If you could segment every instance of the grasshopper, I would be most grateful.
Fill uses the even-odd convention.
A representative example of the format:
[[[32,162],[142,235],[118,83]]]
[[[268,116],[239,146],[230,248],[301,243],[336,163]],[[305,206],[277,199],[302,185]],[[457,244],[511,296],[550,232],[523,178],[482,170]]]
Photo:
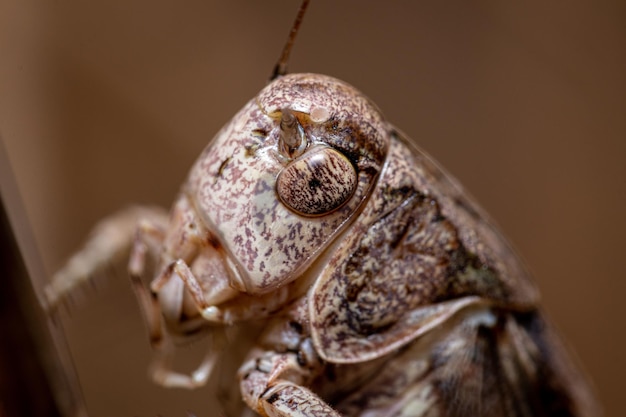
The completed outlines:
[[[137,208],[120,212],[99,225],[86,245],[56,274],[47,290],[48,308],[52,308],[121,251],[130,247],[129,274],[157,354],[151,373],[158,385],[196,389],[207,382],[218,359],[229,354],[223,331],[252,321],[263,329],[237,373],[240,395],[249,411],[263,416],[430,416],[597,416],[601,414],[589,387],[572,364],[538,306],[538,292],[522,262],[480,208],[449,175],[387,120],[373,102],[345,82],[319,74],[287,74],[286,62],[308,2],[304,1],[271,82],[233,117],[196,160],[168,216],[153,208]],[[176,344],[207,333],[217,341],[192,374],[179,373],[169,366]],[[143,281],[150,259],[156,259],[156,273],[149,285]]]

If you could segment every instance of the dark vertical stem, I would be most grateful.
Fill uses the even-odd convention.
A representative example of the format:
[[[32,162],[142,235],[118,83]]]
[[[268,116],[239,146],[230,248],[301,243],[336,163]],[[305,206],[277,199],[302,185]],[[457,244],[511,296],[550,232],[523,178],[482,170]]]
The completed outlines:
[[[0,335],[0,417],[25,416],[61,416],[82,417],[87,415],[79,383],[58,314],[58,312],[46,312],[43,307],[44,301],[42,290],[47,278],[16,182],[4,144],[0,138]]]
[[[37,338],[34,333],[46,330],[34,328],[26,309],[39,309],[38,302],[34,295],[5,211],[4,204],[2,206],[0,225],[0,306],[0,416],[62,416],[54,398],[52,382],[47,374],[43,356],[45,354],[38,346]]]

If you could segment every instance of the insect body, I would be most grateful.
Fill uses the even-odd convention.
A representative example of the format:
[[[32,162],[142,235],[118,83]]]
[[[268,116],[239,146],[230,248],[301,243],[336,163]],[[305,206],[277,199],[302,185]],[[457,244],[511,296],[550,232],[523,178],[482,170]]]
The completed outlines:
[[[154,342],[163,343],[166,355],[170,339],[252,320],[266,322],[265,331],[239,372],[241,395],[250,408],[263,415],[500,416],[596,415],[593,403],[582,380],[572,370],[537,308],[537,293],[520,261],[461,188],[398,132],[363,95],[343,82],[322,75],[296,74],[278,77],[234,117],[196,161],[168,219],[149,209],[143,214],[134,238],[130,269]],[[79,258],[92,269],[122,244],[105,236],[109,233],[132,236],[124,215],[102,228]],[[211,352],[192,376],[179,375],[158,362],[153,375],[160,384],[193,387],[205,383],[217,352]],[[140,281],[147,256],[151,251],[159,260],[158,274],[148,291]],[[48,289],[52,303],[76,274],[70,263]]]
[[[51,306],[122,247],[131,246],[130,273],[154,343],[160,353],[152,373],[158,384],[191,388],[205,384],[220,350],[211,350],[192,376],[176,373],[166,365],[174,342],[203,331],[218,338],[221,330],[250,320],[262,324],[263,331],[238,373],[241,396],[249,408],[262,416],[595,416],[599,413],[587,387],[571,365],[537,307],[538,296],[526,270],[478,206],[465,195],[461,187],[387,121],[373,103],[352,87],[331,77],[311,74],[282,75],[269,84],[228,123],[198,158],[167,219],[159,210],[123,212],[100,227],[86,247],[56,276],[48,290]],[[149,257],[157,258],[157,274],[148,289],[141,280]],[[133,218],[141,218],[136,226],[128,226]]]

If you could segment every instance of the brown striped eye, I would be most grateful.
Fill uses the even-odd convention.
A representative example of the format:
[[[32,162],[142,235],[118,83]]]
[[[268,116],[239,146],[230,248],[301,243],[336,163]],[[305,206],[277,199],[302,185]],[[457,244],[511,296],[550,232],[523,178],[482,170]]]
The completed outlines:
[[[279,175],[277,181],[277,193],[284,204],[297,213],[306,216],[320,216],[333,211],[342,206],[353,194],[357,185],[357,174],[351,162],[341,153],[331,148],[321,148],[307,153],[287,166]]]

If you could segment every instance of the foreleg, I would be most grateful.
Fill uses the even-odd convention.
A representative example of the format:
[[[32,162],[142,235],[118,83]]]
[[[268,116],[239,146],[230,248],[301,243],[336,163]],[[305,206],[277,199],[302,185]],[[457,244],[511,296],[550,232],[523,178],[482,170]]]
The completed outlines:
[[[142,278],[145,272],[147,255],[150,250],[156,256],[165,236],[165,229],[162,225],[146,220],[141,220],[137,225],[132,246],[128,267],[131,284],[139,304],[141,312],[147,327],[151,344],[153,348],[157,348],[161,343],[163,336],[161,321],[161,312],[156,294],[150,291]]]
[[[199,282],[193,275],[186,263],[181,260],[174,262],[164,269],[153,283],[152,288],[148,287],[142,278],[145,271],[147,256],[149,252],[155,254],[162,246],[165,236],[165,229],[158,224],[148,221],[140,221],[136,231],[128,267],[132,285],[140,306],[141,311],[147,326],[151,345],[156,352],[149,371],[152,379],[158,384],[165,387],[177,387],[191,389],[204,385],[211,374],[217,355],[213,345],[196,370],[190,375],[180,373],[173,370],[172,361],[175,351],[175,347],[170,337],[163,332],[162,317],[162,308],[175,309],[174,316],[178,316],[183,303],[183,293],[185,286],[192,295],[196,304],[203,305],[203,297]],[[172,305],[167,304],[163,306],[159,300],[157,294],[166,284],[170,293],[178,293],[178,297],[174,296]],[[182,280],[172,280],[174,274],[178,275]]]
[[[314,348],[306,325],[308,310],[306,302],[296,302],[283,317],[278,317],[266,327],[266,331],[258,340],[258,347],[251,351],[247,360],[238,372],[242,397],[250,408],[263,416],[306,417],[337,417],[341,416],[331,406],[307,387],[323,372],[325,365]]]
[[[247,405],[262,416],[273,417],[341,417],[338,413],[327,403],[303,385],[310,375],[308,370],[302,367],[298,360],[296,353],[281,353],[267,352],[265,356],[248,361],[239,371],[242,396]]]
[[[155,349],[156,355],[153,359],[149,370],[152,380],[160,386],[171,388],[172,387],[190,389],[194,389],[205,385],[211,374],[221,350],[221,335],[214,334],[206,354],[198,367],[190,374],[181,373],[173,370],[172,363],[175,348],[171,343],[167,342]]]
[[[47,302],[46,309],[56,308],[58,304],[69,296],[85,283],[90,281],[93,277],[110,265],[123,258],[130,249],[134,238],[135,228],[139,219],[145,219],[157,224],[167,224],[167,213],[160,208],[152,207],[130,207],[106,218],[96,225],[87,241],[80,250],[71,257],[63,268],[53,276],[50,283],[44,290]]]

